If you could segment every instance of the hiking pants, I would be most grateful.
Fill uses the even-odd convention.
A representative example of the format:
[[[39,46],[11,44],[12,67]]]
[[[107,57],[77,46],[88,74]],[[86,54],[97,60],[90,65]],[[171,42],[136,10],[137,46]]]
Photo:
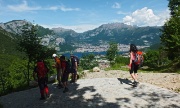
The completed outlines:
[[[41,97],[44,97],[44,93],[48,94],[49,90],[48,89],[47,83],[48,79],[46,78],[38,78],[38,83],[40,90]]]

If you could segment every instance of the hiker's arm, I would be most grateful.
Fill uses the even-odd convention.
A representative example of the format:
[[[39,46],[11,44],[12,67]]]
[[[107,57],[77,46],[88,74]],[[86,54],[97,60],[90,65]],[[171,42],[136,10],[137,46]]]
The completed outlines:
[[[75,63],[75,69],[77,70],[78,69],[78,65],[76,61]]]
[[[128,68],[131,69],[132,59],[132,52],[130,52],[130,59],[129,63]]]
[[[133,52],[130,52],[130,62],[128,63],[132,64],[133,56]]]

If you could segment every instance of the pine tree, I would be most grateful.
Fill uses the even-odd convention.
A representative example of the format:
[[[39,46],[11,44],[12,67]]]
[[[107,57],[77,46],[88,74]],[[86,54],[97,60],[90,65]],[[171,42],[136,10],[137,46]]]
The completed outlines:
[[[171,16],[169,20],[165,23],[162,29],[162,34],[160,38],[161,38],[161,43],[163,46],[165,51],[167,51],[168,57],[171,60],[176,60],[180,58],[180,1],[178,0],[169,0],[169,4],[168,6],[171,12]]]

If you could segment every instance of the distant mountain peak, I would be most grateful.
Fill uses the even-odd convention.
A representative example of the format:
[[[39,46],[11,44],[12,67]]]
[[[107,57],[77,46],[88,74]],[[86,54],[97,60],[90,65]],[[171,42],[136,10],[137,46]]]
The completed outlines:
[[[53,30],[55,34],[56,33],[69,32],[69,31],[72,32],[77,33],[73,30],[71,29],[67,29],[60,27],[56,27],[58,28],[54,28],[50,29]]]
[[[28,24],[32,24],[32,23],[25,20],[14,20],[4,23],[0,23],[0,26],[7,31],[15,34],[18,33],[20,33],[23,26],[23,25]]]
[[[127,28],[138,27],[136,26],[129,25],[122,23],[117,23],[119,22],[115,23],[110,23],[101,25],[100,28],[102,27],[103,28],[108,28],[113,29],[118,28],[122,29],[120,28]]]

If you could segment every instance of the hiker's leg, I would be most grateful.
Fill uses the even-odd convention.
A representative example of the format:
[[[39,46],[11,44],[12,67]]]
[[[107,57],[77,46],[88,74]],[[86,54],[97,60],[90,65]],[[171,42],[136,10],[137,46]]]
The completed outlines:
[[[130,74],[134,81],[136,80],[135,75],[133,72],[132,74]]]
[[[68,73],[64,73],[63,78],[63,82],[64,88],[63,93],[68,92],[69,91],[67,87],[68,75]]]
[[[38,78],[38,83],[40,90],[41,98],[42,98],[46,97],[44,95],[44,81],[41,77],[39,80]]]
[[[61,70],[57,69],[57,74],[58,86],[60,83],[60,71]]]
[[[76,74],[76,73],[75,69],[72,69],[72,82],[75,82]]]
[[[138,76],[137,72],[138,68],[138,65],[134,65],[134,72],[135,80],[137,83]]]
[[[49,93],[49,89],[47,85],[48,83],[48,77],[45,77],[44,90],[47,96]]]
[[[61,80],[62,78],[62,72],[60,68],[58,71],[58,76],[57,74],[58,78],[57,81],[58,79],[58,85],[61,86],[63,85]]]
[[[75,83],[77,80],[77,71],[78,70],[74,69],[74,75],[75,73],[74,78]]]
[[[133,79],[133,80],[137,79],[135,77],[134,71],[134,67],[133,63],[132,63],[130,71],[129,71],[131,76]]]

